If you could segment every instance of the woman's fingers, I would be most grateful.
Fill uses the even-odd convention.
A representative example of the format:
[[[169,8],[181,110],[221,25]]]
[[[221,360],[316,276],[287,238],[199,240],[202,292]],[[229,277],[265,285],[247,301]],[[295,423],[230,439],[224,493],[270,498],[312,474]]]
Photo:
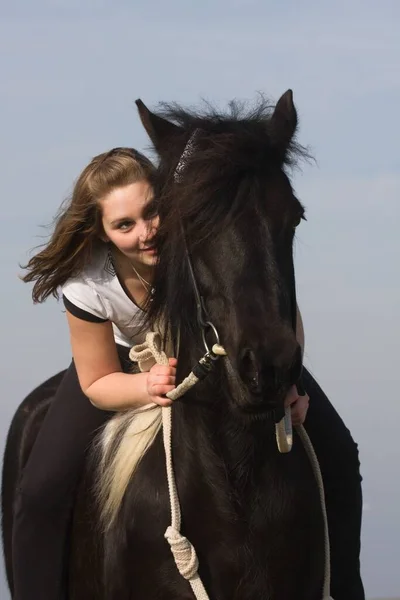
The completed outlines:
[[[285,408],[291,406],[291,413],[292,423],[295,425],[299,425],[303,424],[306,418],[307,413],[309,404],[309,396],[306,394],[302,396],[299,395],[296,385],[293,385],[288,392],[284,402]]]
[[[309,405],[309,397],[306,393],[304,396],[299,396],[295,403],[292,405],[291,410],[292,421],[294,425],[302,425],[305,421]]]
[[[176,375],[176,369],[174,366],[168,365],[164,365],[156,364],[150,369],[149,374],[152,375]]]

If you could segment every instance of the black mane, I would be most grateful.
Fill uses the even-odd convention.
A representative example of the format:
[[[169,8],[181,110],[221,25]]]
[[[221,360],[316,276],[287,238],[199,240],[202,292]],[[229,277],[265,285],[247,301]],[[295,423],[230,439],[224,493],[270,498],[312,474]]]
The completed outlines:
[[[292,137],[287,141],[278,139],[270,124],[274,106],[262,96],[251,108],[239,101],[230,102],[228,112],[222,113],[208,104],[203,111],[187,110],[175,103],[171,104],[162,103],[156,115],[177,125],[178,132],[163,150],[156,185],[156,201],[161,218],[161,222],[156,241],[160,258],[155,278],[156,293],[148,307],[148,323],[153,323],[165,315],[173,330],[179,327],[193,333],[197,326],[193,319],[193,301],[192,287],[185,258],[186,246],[192,254],[208,240],[217,238],[222,229],[230,226],[232,220],[239,219],[249,210],[255,210],[253,206],[265,201],[266,191],[272,179],[276,174],[298,166],[301,160],[310,158],[309,152]],[[176,169],[188,143],[194,146],[185,160],[179,181],[176,181]],[[166,265],[175,264],[172,277],[170,268],[166,279]]]
[[[235,100],[228,103],[229,110],[223,113],[209,103],[204,103],[204,110],[187,110],[176,103],[160,103],[156,115],[174,123],[182,128],[187,134],[187,140],[197,128],[209,134],[211,141],[208,153],[204,152],[202,159],[218,161],[218,165],[225,164],[228,156],[231,167],[248,170],[256,173],[265,170],[266,166],[270,161],[287,166],[296,166],[299,160],[310,157],[308,150],[297,142],[294,136],[290,141],[283,156],[276,150],[280,140],[276,139],[269,126],[274,111],[275,105],[260,94],[259,100],[252,105],[243,101]]]

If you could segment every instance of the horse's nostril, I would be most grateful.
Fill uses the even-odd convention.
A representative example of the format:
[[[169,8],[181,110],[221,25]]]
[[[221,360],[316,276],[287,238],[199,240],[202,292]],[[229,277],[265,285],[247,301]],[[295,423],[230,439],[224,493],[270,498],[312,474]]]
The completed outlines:
[[[250,368],[255,364],[256,360],[255,353],[249,348],[245,348],[241,350],[239,358],[240,366],[241,364],[242,369],[247,370]]]
[[[259,389],[260,381],[259,369],[256,357],[254,352],[250,348],[246,348],[241,351],[239,363],[239,370],[241,377],[244,382],[250,389],[253,393],[257,393]]]

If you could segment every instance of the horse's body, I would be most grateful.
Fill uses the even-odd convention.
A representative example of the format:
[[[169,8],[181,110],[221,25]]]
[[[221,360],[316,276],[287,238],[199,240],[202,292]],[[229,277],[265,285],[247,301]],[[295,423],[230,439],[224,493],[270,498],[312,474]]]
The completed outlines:
[[[274,423],[282,414],[284,395],[300,374],[300,355],[294,332],[295,297],[292,251],[293,231],[304,211],[294,195],[283,168],[289,157],[297,119],[290,94],[284,95],[272,115],[260,112],[247,119],[194,117],[178,111],[173,115],[181,124],[175,125],[139,105],[141,118],[161,158],[157,184],[162,227],[157,241],[160,252],[160,263],[156,273],[154,298],[149,308],[149,323],[163,316],[174,341],[179,330],[178,380],[182,380],[204,352],[193,286],[198,284],[210,319],[215,323],[228,355],[206,379],[173,406],[173,459],[182,512],[182,531],[194,545],[199,558],[199,572],[211,600],[321,600],[324,559],[323,524],[317,485],[305,451],[296,435],[290,455],[277,452]],[[136,466],[135,475],[121,484],[135,439],[130,437],[129,425],[138,418],[127,413],[111,421],[104,432],[105,457],[97,482],[102,499],[123,497],[107,514],[106,531],[103,540],[95,526],[97,514],[93,509],[85,533],[76,528],[92,503],[84,481],[80,489],[72,547],[79,547],[83,536],[97,557],[104,541],[104,600],[193,600],[188,582],[179,573],[163,535],[170,521],[164,452],[160,432]],[[103,573],[80,551],[79,573],[73,560],[71,600],[94,597]],[[176,180],[177,162],[197,131],[194,146]],[[16,455],[19,446],[8,443],[7,455]],[[195,279],[191,276],[189,265],[193,264]]]
[[[321,511],[317,494],[309,495],[310,488],[314,489],[314,479],[310,469],[304,469],[305,459],[301,445],[297,439],[290,456],[278,454],[272,429],[258,449],[249,439],[245,445],[232,444],[232,454],[225,463],[210,448],[207,456],[202,452],[208,444],[197,427],[191,427],[188,420],[188,429],[181,431],[174,425],[174,446],[187,449],[176,454],[175,469],[183,512],[184,532],[194,545],[199,557],[202,576],[207,589],[219,579],[222,590],[209,598],[256,598],[259,589],[265,590],[263,597],[268,598],[268,590],[272,585],[263,565],[273,563],[284,554],[285,560],[280,570],[281,576],[279,600],[293,597],[298,581],[309,578],[310,571],[304,573],[302,556],[309,556],[311,573],[322,573],[323,563],[322,548],[316,553],[314,547],[321,544],[320,520],[314,517]],[[91,467],[86,470],[78,491],[71,534],[70,557],[70,600],[96,600],[114,598],[129,599],[131,593],[139,598],[157,597],[153,573],[159,574],[163,592],[159,597],[192,599],[188,586],[178,573],[162,535],[169,523],[169,502],[161,439],[159,437],[144,459],[135,476],[135,485],[130,491],[126,502],[134,507],[126,531],[114,530],[107,541],[109,569],[116,568],[119,575],[112,595],[103,595],[104,585],[101,576],[103,558],[102,541],[93,518],[96,512],[90,491],[93,475]],[[63,371],[38,387],[21,403],[9,431],[4,459],[2,492],[3,516],[3,545],[8,585],[13,590],[11,559],[12,510],[18,481],[38,431],[62,376]],[[117,550],[121,538],[130,538],[130,550],[141,555],[140,561],[120,564]],[[210,423],[211,430],[217,427],[233,440],[238,437],[221,414],[221,422]],[[254,497],[252,481],[256,475],[257,482],[268,490],[267,499]],[[246,501],[243,507],[232,494],[231,484],[244,488]],[[303,598],[320,600],[320,588],[314,584],[314,591]],[[190,419],[198,420],[197,411],[192,411],[190,401],[185,405]],[[241,472],[227,473],[228,463],[241,465]],[[252,539],[251,530],[257,530],[257,525],[263,524],[261,534]],[[187,486],[190,473],[199,473],[198,477]],[[254,595],[244,595],[244,590],[254,588]],[[162,543],[148,545],[153,537]],[[174,414],[184,407],[183,403],[174,409]],[[221,480],[226,482],[225,489],[221,490]],[[242,462],[247,450],[247,465]],[[308,515],[309,523],[304,523],[304,515]],[[115,547],[112,538],[118,540]],[[303,554],[298,555],[299,546]],[[242,481],[234,481],[235,476]]]
[[[211,598],[219,599],[255,600],[259,598],[286,600],[297,598],[321,600],[323,554],[319,500],[313,475],[298,439],[291,457],[277,453],[274,432],[257,423],[243,436],[221,411],[217,420],[214,412],[205,417],[203,409],[193,409],[189,402],[175,410],[174,426],[175,469],[183,515],[183,533],[193,544],[199,557],[200,574]],[[188,583],[179,575],[168,546],[162,536],[170,522],[169,503],[162,443],[160,436],[143,460],[125,498],[123,511],[107,541],[107,566],[111,581],[108,598],[130,598],[129,593],[140,598],[193,599]],[[204,433],[218,430],[219,448]],[[149,577],[149,573],[157,573],[157,577]]]

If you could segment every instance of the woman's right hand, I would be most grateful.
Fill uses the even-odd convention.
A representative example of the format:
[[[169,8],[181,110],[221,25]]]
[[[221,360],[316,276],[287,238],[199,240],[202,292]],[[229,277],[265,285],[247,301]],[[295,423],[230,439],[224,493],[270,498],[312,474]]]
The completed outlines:
[[[309,406],[309,397],[306,393],[300,396],[297,389],[297,385],[293,385],[290,389],[286,397],[285,402],[285,408],[291,406],[291,412],[292,424],[295,426],[302,425],[306,418],[307,413]]]
[[[164,395],[171,391],[175,388],[175,386],[177,359],[173,358],[169,358],[169,366],[155,364],[149,371],[147,379],[147,391],[150,401],[161,406],[170,406],[173,402]]]

